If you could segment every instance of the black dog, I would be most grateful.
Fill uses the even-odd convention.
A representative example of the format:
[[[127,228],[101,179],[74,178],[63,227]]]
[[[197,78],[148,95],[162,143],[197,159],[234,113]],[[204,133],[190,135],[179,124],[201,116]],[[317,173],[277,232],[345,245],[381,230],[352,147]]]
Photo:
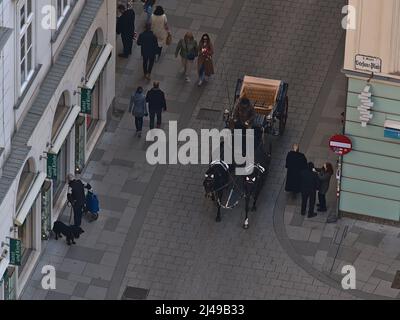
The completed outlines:
[[[68,226],[62,222],[57,220],[54,224],[53,229],[54,234],[55,232],[55,239],[58,240],[58,238],[62,238],[62,234],[66,237],[67,245],[76,244],[74,240],[75,238],[79,238],[81,234],[85,232],[82,228],[74,226]]]

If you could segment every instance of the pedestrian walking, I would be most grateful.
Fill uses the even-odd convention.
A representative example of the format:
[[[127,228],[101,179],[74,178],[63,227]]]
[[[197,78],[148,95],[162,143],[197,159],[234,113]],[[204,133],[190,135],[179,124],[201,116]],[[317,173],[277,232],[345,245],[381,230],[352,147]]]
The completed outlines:
[[[85,185],[81,180],[77,179],[70,173],[67,177],[68,186],[70,190],[69,191],[67,197],[68,200],[72,206],[74,215],[74,226],[79,227],[81,226],[81,222],[83,213],[84,205],[85,207],[86,198],[84,189],[91,189],[91,186],[88,184]]]
[[[136,92],[132,94],[130,101],[129,108],[129,112],[135,117],[136,136],[140,138],[142,133],[143,123],[143,118],[148,116],[147,108],[146,104],[146,97],[144,94],[143,88],[139,86],[136,91]]]
[[[143,5],[144,11],[147,15],[146,24],[149,23],[151,23],[151,17],[153,13],[153,10],[156,0],[142,0],[144,3],[144,7]]]
[[[301,172],[307,168],[307,161],[305,155],[299,151],[299,144],[294,144],[292,150],[287,154],[286,161],[287,176],[286,180],[285,191],[291,192],[294,198],[301,190]]]
[[[318,199],[319,203],[317,205],[317,211],[320,212],[325,212],[327,211],[326,200],[326,195],[329,189],[330,181],[333,174],[334,173],[332,164],[330,163],[325,163],[323,167],[319,169],[317,169],[319,181],[320,183],[318,191]]]
[[[175,53],[175,57],[177,58],[179,53],[181,58],[183,69],[183,73],[187,82],[190,82],[190,78],[189,75],[195,60],[198,55],[198,46],[197,42],[194,38],[193,34],[191,32],[187,32],[184,37],[184,38],[179,41]]]
[[[157,120],[156,124],[157,128],[160,128],[162,120],[162,112],[167,110],[165,95],[163,91],[159,88],[159,83],[160,82],[156,81],[153,84],[153,89],[149,90],[146,96],[146,100],[149,106],[148,106],[150,118],[150,129],[154,129],[154,124],[155,118],[157,115]]]
[[[151,30],[151,25],[146,23],[145,31],[140,34],[137,41],[138,46],[141,46],[141,53],[143,60],[143,67],[144,77],[149,80],[151,79],[151,74],[155,59],[155,57],[158,51],[158,47],[157,38]]]
[[[171,36],[168,25],[167,17],[162,6],[157,6],[154,11],[154,12],[151,17],[151,28],[158,41],[158,49],[156,61],[158,61],[161,55],[163,47],[167,45],[168,38]]]
[[[213,45],[208,34],[203,34],[203,35],[199,44],[198,70],[199,75],[199,79],[198,86],[202,85],[204,81],[208,81],[209,77],[214,74],[214,69],[212,57],[213,57],[214,51]]]
[[[119,57],[128,58],[132,54],[132,50],[133,42],[135,34],[135,13],[132,7],[128,9],[123,5],[118,5],[118,9],[120,13],[120,16],[117,21],[117,35],[121,35],[123,46],[123,53],[119,54]]]
[[[316,192],[319,187],[319,180],[318,175],[316,171],[312,162],[309,162],[306,169],[301,172],[301,188],[302,196],[301,211],[301,215],[305,216],[307,207],[307,203],[309,203],[308,218],[315,217],[317,215],[314,211],[316,196]]]

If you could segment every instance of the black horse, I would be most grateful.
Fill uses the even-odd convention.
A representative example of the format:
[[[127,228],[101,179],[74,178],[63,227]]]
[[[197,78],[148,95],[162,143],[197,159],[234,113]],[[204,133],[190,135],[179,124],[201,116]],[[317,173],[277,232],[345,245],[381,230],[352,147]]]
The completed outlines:
[[[228,165],[224,160],[223,155],[224,143],[221,143],[220,148],[221,152],[220,155],[220,159],[211,163],[209,168],[205,174],[205,179],[203,183],[206,195],[206,197],[211,197],[213,201],[216,201],[217,207],[217,214],[216,221],[221,222],[221,205],[223,196],[225,191],[230,189],[231,194],[229,196],[229,200],[235,188],[236,191],[247,185],[244,181],[244,176],[239,177],[235,176],[234,172],[237,166],[235,163]],[[266,167],[269,163],[269,156],[264,151],[264,145],[262,139],[262,132],[259,128],[255,128],[254,133],[255,161],[255,163]],[[245,130],[243,134],[236,137],[237,138],[243,139],[242,148],[243,148],[242,153],[245,154],[246,147],[245,144]],[[248,196],[254,196],[248,185]],[[245,196],[244,192],[242,191],[240,196]],[[258,186],[254,191],[258,190]],[[254,180],[254,177],[250,178]],[[257,195],[258,197],[259,190]]]
[[[211,163],[209,168],[205,174],[205,179],[203,183],[204,188],[206,193],[206,197],[211,197],[213,201],[215,201],[217,205],[217,214],[216,221],[219,222],[221,221],[221,202],[224,190],[228,186],[230,182],[230,176],[229,172],[230,168],[226,163],[220,160],[218,160]]]
[[[256,151],[255,163],[251,165],[247,168],[251,173],[245,177],[244,181],[245,199],[245,220],[243,226],[244,230],[249,228],[249,217],[248,215],[250,202],[253,198],[253,203],[251,211],[256,211],[256,206],[259,195],[264,185],[266,177],[268,173],[271,160],[271,147],[267,154],[261,147]]]

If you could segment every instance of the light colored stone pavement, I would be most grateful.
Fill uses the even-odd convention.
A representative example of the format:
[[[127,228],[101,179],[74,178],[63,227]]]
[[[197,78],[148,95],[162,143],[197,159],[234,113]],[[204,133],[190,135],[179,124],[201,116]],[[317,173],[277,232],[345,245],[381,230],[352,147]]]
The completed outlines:
[[[276,225],[275,217],[283,214],[286,204],[279,211],[279,196],[285,176],[284,159],[291,144],[298,141],[307,129],[313,110],[321,108],[317,101],[343,33],[340,25],[343,0],[332,1],[318,0],[311,3],[307,0],[289,1],[226,0],[212,1],[166,0],[160,2],[166,8],[175,43],[188,29],[194,31],[197,40],[203,32],[208,32],[216,45],[216,74],[213,80],[202,88],[186,83],[179,74],[178,62],[173,57],[174,45],[167,49],[164,56],[154,69],[153,78],[159,80],[168,100],[168,110],[163,121],[178,120],[181,127],[204,128],[222,128],[221,113],[229,104],[228,93],[232,96],[236,79],[246,74],[268,78],[283,79],[289,83],[290,112],[287,130],[284,136],[274,142],[272,169],[262,194],[257,213],[251,216],[251,228],[245,232],[241,227],[244,215],[242,205],[231,211],[224,211],[221,224],[215,224],[215,206],[204,197],[202,184],[205,166],[149,166],[145,159],[145,143],[134,137],[132,117],[126,112],[130,92],[138,85],[150,86],[143,81],[139,51],[136,47],[133,57],[126,61],[119,61],[117,72],[117,98],[112,118],[82,177],[91,183],[100,197],[102,211],[98,222],[84,224],[85,232],[76,246],[67,247],[63,241],[50,240],[22,299],[120,299],[126,286],[148,289],[148,299],[350,299],[354,297],[304,270],[294,260],[301,252],[287,252],[284,244],[285,232]],[[48,292],[40,289],[41,266],[52,263],[57,269],[57,290]],[[201,118],[201,109],[217,110],[214,120]],[[68,221],[68,207],[63,218]],[[320,162],[329,155],[321,154]]]

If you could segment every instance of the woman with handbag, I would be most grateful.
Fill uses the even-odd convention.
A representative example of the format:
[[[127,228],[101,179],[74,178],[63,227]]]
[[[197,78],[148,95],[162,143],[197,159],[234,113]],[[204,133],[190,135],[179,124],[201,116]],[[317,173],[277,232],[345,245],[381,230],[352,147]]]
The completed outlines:
[[[183,74],[184,72],[186,82],[190,82],[189,76],[195,59],[198,55],[198,45],[191,32],[187,32],[184,37],[184,38],[179,41],[175,53],[175,57],[178,57],[178,54],[180,54],[183,68]]]
[[[161,55],[162,50],[163,46],[168,45],[170,44],[172,40],[167,21],[167,18],[163,8],[161,6],[157,6],[153,13],[151,17],[151,29],[156,37],[157,37],[158,43],[158,51],[156,61],[158,61]]]
[[[199,75],[199,79],[198,86],[202,85],[204,81],[207,81],[210,76],[214,74],[214,69],[212,57],[214,53],[213,45],[212,44],[210,38],[208,34],[204,34],[201,39],[199,46],[198,69]]]

